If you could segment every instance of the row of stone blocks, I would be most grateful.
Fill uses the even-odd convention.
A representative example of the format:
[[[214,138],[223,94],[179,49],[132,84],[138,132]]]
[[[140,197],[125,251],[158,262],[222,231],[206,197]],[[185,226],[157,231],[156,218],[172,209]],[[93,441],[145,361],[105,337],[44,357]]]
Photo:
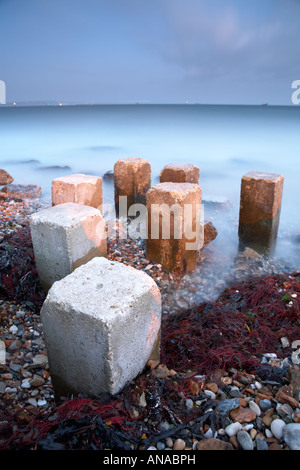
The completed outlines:
[[[106,259],[106,236],[105,223],[100,211],[87,205],[87,198],[75,198],[74,191],[70,191],[76,202],[54,203],[54,207],[33,215],[31,221],[31,231],[37,266],[41,281],[46,290],[50,288],[41,313],[53,382],[56,395],[81,392],[96,395],[103,392],[116,393],[130,380],[140,372],[149,358],[159,359],[159,338],[161,310],[159,289],[150,277],[141,272]],[[283,180],[280,176],[255,174],[244,176],[242,183],[242,192],[245,202],[241,205],[240,218],[243,222],[243,210],[246,223],[240,226],[246,235],[250,233],[254,223],[263,231],[276,231],[278,226]],[[183,244],[192,239],[177,239],[172,232],[171,239],[159,237],[147,241],[147,254],[149,258],[165,264],[171,269],[175,267],[186,270],[192,269],[195,265],[195,256],[199,246],[187,251]],[[163,204],[169,207],[176,203],[180,209],[186,203],[194,210],[201,202],[201,189],[197,183],[189,182],[180,183],[169,182],[156,185],[146,191],[147,207]],[[192,223],[190,229],[192,234],[197,232],[197,227]],[[80,184],[80,177],[73,174],[73,180]],[[253,209],[253,199],[260,211]],[[152,218],[148,220],[150,231]],[[263,219],[260,206],[264,208]],[[247,219],[247,215],[252,214],[252,219]],[[90,195],[89,201],[96,199]]]

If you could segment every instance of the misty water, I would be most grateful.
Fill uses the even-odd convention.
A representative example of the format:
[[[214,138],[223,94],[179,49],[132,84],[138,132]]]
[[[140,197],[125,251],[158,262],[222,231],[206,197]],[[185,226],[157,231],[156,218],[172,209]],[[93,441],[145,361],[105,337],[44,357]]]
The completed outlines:
[[[0,107],[0,168],[6,169],[15,179],[14,183],[41,185],[45,199],[50,198],[52,178],[75,173],[95,174],[101,176],[112,170],[117,159],[128,157],[143,157],[150,162],[152,169],[152,184],[159,183],[159,173],[165,164],[177,162],[195,163],[200,169],[200,183],[203,195],[205,218],[214,222],[219,234],[214,243],[214,256],[226,256],[230,261],[236,255],[238,244],[238,228],[240,185],[242,176],[249,171],[259,171],[282,174],[285,179],[277,248],[275,258],[286,261],[295,267],[299,266],[300,252],[295,239],[300,233],[300,213],[299,208],[300,186],[300,107],[260,106],[153,105],[94,105],[86,106]],[[104,180],[103,195],[105,204],[113,201],[113,182]],[[218,204],[212,205],[205,202],[212,201],[229,201],[230,205],[225,208]]]

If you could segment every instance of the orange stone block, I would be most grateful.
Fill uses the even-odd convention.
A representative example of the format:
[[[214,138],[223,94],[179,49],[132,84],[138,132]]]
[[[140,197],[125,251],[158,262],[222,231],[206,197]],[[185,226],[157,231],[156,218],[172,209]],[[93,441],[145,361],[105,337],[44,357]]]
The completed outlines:
[[[203,230],[201,233],[201,223],[200,218],[201,212],[202,192],[200,186],[196,184],[186,183],[161,183],[153,186],[147,193],[148,231],[148,236],[146,243],[147,258],[162,265],[166,269],[173,272],[182,273],[195,270],[196,265],[198,251],[203,243]]]
[[[71,202],[96,208],[101,210],[103,201],[102,178],[94,175],[76,174],[57,178],[52,181],[52,205],[54,206],[60,204]]]
[[[199,168],[195,165],[186,163],[172,163],[174,164],[169,164],[165,166],[162,170],[160,174],[160,183],[167,182],[190,183],[199,184],[199,180],[200,172]]]
[[[146,194],[151,185],[151,168],[150,164],[147,160],[140,158],[125,158],[117,161],[114,166],[114,181],[115,201],[116,211],[119,215],[119,200],[120,196],[127,196],[127,210],[131,205],[139,203],[140,204],[146,204]]]
[[[274,249],[276,244],[280,215],[284,179],[283,175],[257,172],[250,172],[243,176],[241,184],[240,209],[239,218],[239,236],[241,248],[249,247],[260,253],[271,253]]]

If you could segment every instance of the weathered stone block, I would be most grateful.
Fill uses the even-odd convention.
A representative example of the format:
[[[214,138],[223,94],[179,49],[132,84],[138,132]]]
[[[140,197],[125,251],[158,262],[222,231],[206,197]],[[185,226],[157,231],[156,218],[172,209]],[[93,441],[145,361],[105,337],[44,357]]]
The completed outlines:
[[[151,188],[147,194],[148,228],[148,237],[146,242],[147,258],[162,265],[166,270],[182,273],[194,270],[196,266],[197,257],[197,253],[203,244],[203,225],[201,231],[201,210],[202,192],[200,186],[196,184],[186,183],[159,183]]]
[[[169,164],[165,166],[162,170],[160,174],[160,183],[166,182],[189,183],[199,184],[199,180],[200,172],[199,168],[195,164],[181,163],[172,163],[174,164]]]
[[[161,297],[158,287],[151,277],[140,271],[117,262],[110,261],[104,258],[95,258],[60,281],[56,282],[49,291],[41,311],[41,316],[51,376],[56,396],[82,393],[96,397],[102,393],[116,394],[142,371],[149,359],[159,359],[159,348],[161,317]]]
[[[35,259],[40,281],[45,290],[48,290],[54,282],[63,278],[79,266],[85,263],[96,256],[106,256],[107,252],[107,242],[105,222],[99,210],[91,207],[73,203],[65,203],[38,212],[33,214],[30,219],[31,236],[33,244]]]
[[[241,184],[240,210],[239,219],[239,230],[240,248],[243,249],[247,246],[260,253],[269,254],[275,249],[278,231],[281,207],[284,179],[283,175],[257,172],[250,172],[243,176]]]
[[[140,158],[125,158],[117,161],[114,166],[114,181],[115,201],[116,213],[119,214],[119,200],[120,196],[127,196],[127,207],[126,212],[130,206],[134,204],[146,204],[146,194],[151,185],[151,168],[150,164],[147,160]]]
[[[103,195],[102,182],[102,178],[98,176],[81,174],[75,174],[57,178],[52,181],[52,206],[69,202],[90,206],[102,210]]]

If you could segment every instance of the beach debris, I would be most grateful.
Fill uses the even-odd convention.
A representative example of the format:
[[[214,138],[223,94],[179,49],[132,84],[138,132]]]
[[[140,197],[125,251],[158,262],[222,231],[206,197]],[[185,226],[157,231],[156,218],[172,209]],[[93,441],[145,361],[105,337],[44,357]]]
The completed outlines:
[[[36,199],[41,197],[42,193],[41,187],[37,185],[23,185],[9,184],[3,188],[0,192],[0,200],[4,200],[20,202],[26,199]]]
[[[102,211],[103,196],[102,179],[101,177],[97,176],[78,173],[70,175],[59,177],[52,180],[51,192],[52,194],[52,206],[65,203],[75,203],[93,207]]]
[[[190,183],[199,184],[200,169],[196,165],[187,163],[173,163],[167,165],[161,170],[160,177],[160,183],[168,182],[181,183]]]
[[[284,179],[283,175],[258,172],[250,172],[243,176],[241,183],[240,208],[239,219],[239,239],[241,248],[249,247],[261,254],[272,254],[276,245],[280,214]]]
[[[141,204],[146,205],[146,194],[151,186],[151,167],[149,162],[142,158],[131,158],[125,158],[117,161],[114,166],[114,193],[116,213],[118,217],[121,211],[126,217],[131,206],[135,204]],[[125,207],[121,209],[120,204],[120,197],[124,197],[127,198],[124,203]]]

